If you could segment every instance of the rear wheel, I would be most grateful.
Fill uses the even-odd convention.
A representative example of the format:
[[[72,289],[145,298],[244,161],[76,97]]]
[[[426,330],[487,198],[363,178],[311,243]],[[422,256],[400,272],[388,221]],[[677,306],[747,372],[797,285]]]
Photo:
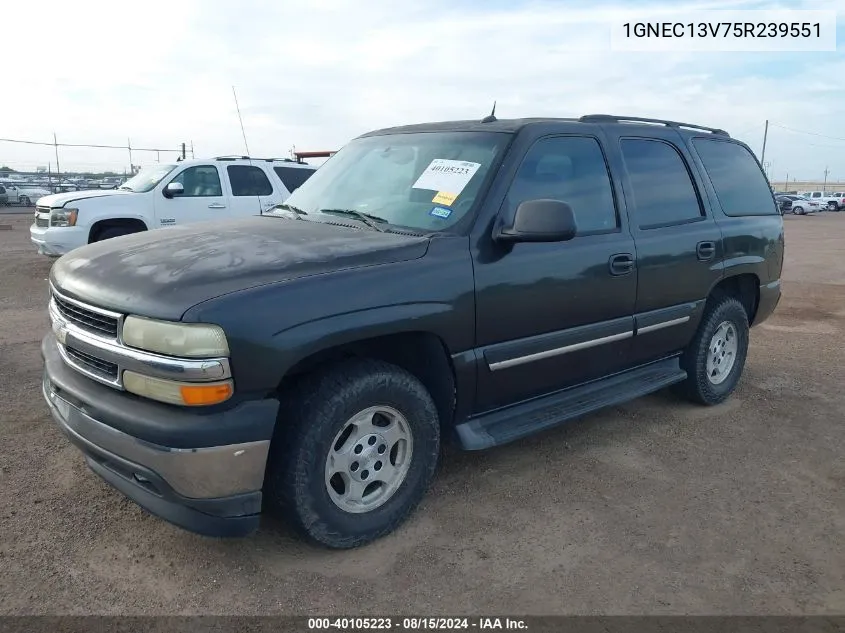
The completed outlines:
[[[283,516],[302,534],[314,542],[333,548],[351,548],[365,544],[393,531],[410,515],[428,489],[436,468],[440,446],[440,427],[435,404],[425,388],[413,374],[393,365],[373,360],[355,360],[338,364],[303,380],[286,403],[284,418],[279,420],[268,468],[265,497],[269,509]]]
[[[793,206],[792,209],[793,214],[803,215],[805,213],[803,207],[799,206]]]
[[[21,196],[19,199],[19,203],[23,206],[31,206],[31,201],[29,197],[27,196]]]
[[[727,399],[736,388],[742,373],[747,355],[749,336],[748,316],[742,304],[732,296],[710,300],[696,334],[681,358],[681,366],[687,373],[687,380],[679,386],[687,397],[700,404],[715,405]]]

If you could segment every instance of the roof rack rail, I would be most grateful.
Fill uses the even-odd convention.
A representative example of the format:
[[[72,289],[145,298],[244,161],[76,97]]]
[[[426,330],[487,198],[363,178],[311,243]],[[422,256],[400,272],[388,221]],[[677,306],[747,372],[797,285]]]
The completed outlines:
[[[578,119],[580,122],[591,123],[626,122],[634,122],[660,124],[670,127],[695,129],[730,137],[729,133],[725,130],[687,123],[658,119],[629,116],[602,114],[583,115]]]
[[[242,159],[247,160],[251,158],[249,156],[233,155],[224,155],[215,157],[215,160],[222,160],[220,161],[229,160],[237,160]]]

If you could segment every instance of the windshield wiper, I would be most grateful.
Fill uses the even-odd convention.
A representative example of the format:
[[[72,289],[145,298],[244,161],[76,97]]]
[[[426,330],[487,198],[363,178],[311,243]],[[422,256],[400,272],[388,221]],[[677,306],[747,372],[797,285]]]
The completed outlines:
[[[126,190],[131,192],[135,191],[131,188],[126,186],[121,186],[117,188],[120,190]]]
[[[271,208],[270,211],[273,211],[277,209],[285,210],[293,212],[299,220],[303,220],[302,216],[309,215],[306,211],[292,205],[285,203],[281,203]]]
[[[387,223],[386,219],[381,217],[350,209],[320,209],[319,213],[343,215],[352,217],[360,221],[369,227],[381,232],[386,230],[375,223]]]

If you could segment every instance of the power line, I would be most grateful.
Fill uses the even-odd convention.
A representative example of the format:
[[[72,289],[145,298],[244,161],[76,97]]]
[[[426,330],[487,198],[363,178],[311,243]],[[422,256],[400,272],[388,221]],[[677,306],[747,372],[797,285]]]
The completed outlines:
[[[0,142],[6,142],[33,145],[55,147],[55,146],[62,147],[93,148],[126,150],[129,146],[120,146],[93,144],[50,143],[14,139],[4,138],[0,138]],[[133,147],[132,149],[138,151],[180,152],[180,149],[164,148],[143,148]]]
[[[828,139],[841,141],[845,141],[845,138],[822,134],[808,131],[800,130],[779,124],[775,123],[770,123],[771,126],[776,127],[796,133],[804,134]]]

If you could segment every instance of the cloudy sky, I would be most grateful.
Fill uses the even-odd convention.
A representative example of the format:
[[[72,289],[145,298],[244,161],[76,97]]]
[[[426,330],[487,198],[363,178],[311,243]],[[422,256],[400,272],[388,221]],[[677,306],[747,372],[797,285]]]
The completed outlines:
[[[231,89],[236,87],[252,156],[288,156],[290,149],[334,149],[366,130],[397,124],[484,116],[496,99],[498,117],[575,116],[587,113],[617,113],[683,120],[725,128],[760,152],[765,118],[771,121],[767,154],[773,181],[789,177],[821,179],[827,165],[832,179],[845,178],[845,0],[763,2],[667,0],[648,1],[399,0],[363,1],[151,0],[129,3],[51,0],[5,3],[3,35],[0,45],[5,67],[0,114],[0,138],[50,141],[55,130],[60,142],[107,144],[170,148],[192,140],[197,157],[245,151]],[[611,51],[608,21],[623,14],[668,6],[679,12],[695,8],[763,9],[776,7],[837,10],[839,51],[808,53],[626,53]],[[61,168],[127,168],[127,151],[59,148]],[[0,164],[29,169],[55,161],[52,148],[0,142]],[[155,153],[134,152],[135,163],[156,162]]]

